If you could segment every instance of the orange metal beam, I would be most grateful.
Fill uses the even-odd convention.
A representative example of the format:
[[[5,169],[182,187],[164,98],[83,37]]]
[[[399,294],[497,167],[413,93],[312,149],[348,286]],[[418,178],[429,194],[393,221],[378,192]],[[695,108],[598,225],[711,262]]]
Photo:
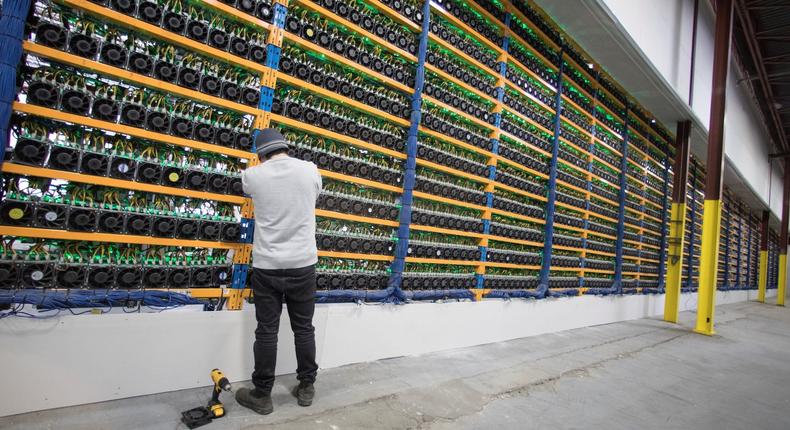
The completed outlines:
[[[237,249],[243,244],[235,243],[205,241],[201,240],[189,240],[131,235],[90,232],[78,232],[59,230],[23,227],[0,226],[0,236],[7,236],[65,240],[100,242],[125,243],[133,244],[188,247],[199,248]]]
[[[125,189],[201,199],[205,200],[220,201],[240,205],[244,203],[244,197],[191,190],[111,178],[50,169],[17,164],[10,162],[5,162],[0,168],[3,173],[15,174],[54,179],[61,179],[81,183],[101,185]]]
[[[94,119],[29,104],[14,102],[13,107],[14,111],[51,119],[124,134],[135,137],[183,147],[187,147],[215,153],[225,154],[243,159],[251,159],[257,155],[249,152],[196,141],[153,132],[143,129]]]

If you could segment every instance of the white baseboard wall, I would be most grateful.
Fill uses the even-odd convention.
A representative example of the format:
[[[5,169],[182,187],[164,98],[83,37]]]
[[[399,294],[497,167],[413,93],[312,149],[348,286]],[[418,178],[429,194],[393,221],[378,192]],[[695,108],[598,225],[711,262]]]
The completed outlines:
[[[249,380],[253,363],[252,348],[255,325],[253,307],[248,305],[240,312],[165,311],[160,313],[65,316],[42,320],[7,318],[0,320],[0,361],[6,371],[3,383],[7,388],[0,396],[0,416],[210,385],[209,370],[219,366],[232,381]],[[481,302],[413,303],[405,305],[374,305],[334,304],[318,305],[315,317],[318,362],[322,369],[392,357],[415,355],[621,321],[662,315],[664,295],[599,296],[591,296],[538,300],[485,300]],[[296,366],[287,312],[283,312],[277,374],[293,373]],[[756,291],[725,291],[717,293],[717,305],[756,299]],[[681,295],[680,311],[696,309],[696,292]],[[769,290],[768,295],[775,295],[777,290]]]

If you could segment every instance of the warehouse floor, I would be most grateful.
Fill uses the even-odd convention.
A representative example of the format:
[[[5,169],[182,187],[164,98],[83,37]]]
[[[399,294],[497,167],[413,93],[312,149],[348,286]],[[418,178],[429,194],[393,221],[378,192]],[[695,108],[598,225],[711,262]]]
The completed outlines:
[[[265,417],[257,416],[226,397],[229,416],[202,428],[211,429],[485,429],[562,428],[650,429],[683,428],[708,429],[729,428],[790,429],[790,310],[751,302],[718,307],[717,336],[711,338],[689,333],[694,314],[682,313],[683,327],[672,326],[657,320],[642,320],[599,326],[416,357],[400,358],[328,370],[320,374],[317,402],[310,408],[299,408],[288,393],[294,377],[281,377],[275,389],[275,413]],[[205,403],[208,389],[197,389],[1,418],[0,429],[178,429],[178,412]]]

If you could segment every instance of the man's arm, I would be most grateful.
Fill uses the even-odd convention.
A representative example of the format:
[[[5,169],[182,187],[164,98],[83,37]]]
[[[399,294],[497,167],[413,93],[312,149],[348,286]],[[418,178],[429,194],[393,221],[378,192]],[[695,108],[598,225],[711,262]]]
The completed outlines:
[[[314,163],[315,171],[315,175],[316,181],[315,179],[316,189],[316,202],[320,194],[322,189],[322,178],[318,169]]]
[[[251,194],[248,182],[247,175],[247,170],[243,170],[241,176],[242,186],[244,194],[249,195]]]

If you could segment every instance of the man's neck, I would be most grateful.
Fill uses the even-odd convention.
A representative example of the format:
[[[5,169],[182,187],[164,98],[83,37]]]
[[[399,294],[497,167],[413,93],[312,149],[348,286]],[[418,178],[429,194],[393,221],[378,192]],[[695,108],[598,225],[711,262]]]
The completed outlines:
[[[267,161],[275,160],[289,157],[288,154],[284,153],[279,153],[281,154],[276,154],[268,159]]]

